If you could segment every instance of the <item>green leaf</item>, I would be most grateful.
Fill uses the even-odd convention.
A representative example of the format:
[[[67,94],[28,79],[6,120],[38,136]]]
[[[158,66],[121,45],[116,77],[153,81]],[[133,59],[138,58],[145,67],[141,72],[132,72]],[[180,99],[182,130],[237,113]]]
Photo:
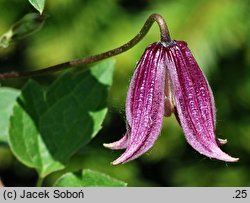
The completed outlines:
[[[80,172],[74,173],[67,173],[60,177],[56,182],[54,186],[57,187],[105,187],[103,186],[110,187],[123,187],[127,185],[125,182],[115,179],[105,174],[87,169],[85,169]]]
[[[73,73],[67,72],[57,79],[47,90],[31,79],[24,87],[16,105],[11,119],[10,134],[10,146],[13,152],[18,159],[25,164],[36,169],[40,175],[40,177],[44,177],[50,173],[64,168],[69,158],[81,147],[88,143],[97,133],[101,129],[101,125],[105,117],[107,110],[106,103],[109,87],[112,82],[112,78],[114,63],[113,61],[107,61],[99,64],[87,71],[82,71],[78,73]]]
[[[41,15],[42,11],[43,12],[45,4],[45,0],[29,0],[29,1],[33,6],[33,7],[39,11]]]
[[[7,142],[8,133],[9,129],[9,120],[12,113],[13,107],[15,104],[17,98],[20,93],[21,92],[15,89],[3,87],[4,88],[0,88],[0,128],[0,142]]]

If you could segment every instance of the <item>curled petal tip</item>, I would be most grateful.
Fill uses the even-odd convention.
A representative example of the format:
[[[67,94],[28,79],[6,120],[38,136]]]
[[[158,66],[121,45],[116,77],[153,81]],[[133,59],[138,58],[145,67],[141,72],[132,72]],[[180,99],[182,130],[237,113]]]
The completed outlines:
[[[128,133],[126,133],[121,139],[115,142],[111,143],[104,143],[103,146],[107,148],[115,150],[122,149],[126,148],[128,146],[129,136],[128,138]]]
[[[105,148],[109,148],[112,149],[113,147],[113,143],[103,143],[103,145]]]
[[[238,158],[236,158],[232,157],[224,152],[215,144],[216,145],[213,145],[209,146],[209,149],[205,151],[204,149],[195,149],[198,151],[202,154],[208,157],[223,161],[228,162],[236,162],[240,159]]]
[[[221,157],[211,157],[222,161],[229,162],[235,162],[239,161],[239,158],[235,158],[230,156],[229,155],[224,153],[225,154]]]
[[[221,146],[219,145],[223,145],[227,143],[227,139],[223,139],[217,138],[216,140],[218,145]]]
[[[121,162],[114,160],[116,161],[111,162],[112,165],[115,166],[122,164],[123,163],[119,163]]]
[[[124,154],[122,155],[112,162],[110,163],[114,166],[115,166],[126,163],[127,162],[131,160],[127,158],[126,157],[126,153],[122,153]]]
[[[239,160],[239,158],[234,158],[234,161],[232,162],[238,162]]]
[[[114,149],[112,150],[116,149],[120,149],[116,144],[116,142],[112,142],[114,143],[103,143],[103,145],[105,148]]]
[[[141,155],[139,154],[135,154],[135,150],[136,152],[135,148],[131,150],[126,150],[122,155],[112,162],[113,167],[114,166],[123,164],[135,159]],[[138,150],[140,150],[139,148]]]
[[[239,160],[239,158],[230,157],[232,158],[228,161],[226,162],[238,162]]]

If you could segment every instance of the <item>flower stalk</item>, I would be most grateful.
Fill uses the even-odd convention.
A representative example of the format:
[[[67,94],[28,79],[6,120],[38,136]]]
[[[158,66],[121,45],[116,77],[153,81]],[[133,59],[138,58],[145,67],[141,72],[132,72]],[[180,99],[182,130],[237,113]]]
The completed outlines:
[[[0,79],[4,80],[5,79],[15,78],[26,77],[31,77],[49,74],[67,69],[80,65],[90,64],[122,53],[132,48],[133,47],[143,39],[155,21],[158,25],[160,30],[160,36],[162,41],[170,42],[171,41],[168,28],[164,19],[161,15],[155,13],[155,14],[150,15],[141,29],[137,35],[132,39],[128,42],[119,47],[99,54],[85,57],[79,59],[75,59],[70,61],[55,65],[42,69],[33,71],[29,71],[19,72],[14,71],[6,73],[1,73],[0,75]]]

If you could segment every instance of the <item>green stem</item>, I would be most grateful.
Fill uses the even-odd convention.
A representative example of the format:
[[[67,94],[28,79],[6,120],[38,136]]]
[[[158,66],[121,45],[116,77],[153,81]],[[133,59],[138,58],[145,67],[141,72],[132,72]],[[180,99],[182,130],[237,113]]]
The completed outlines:
[[[39,177],[36,184],[36,187],[42,187],[42,184],[44,180],[44,178],[40,177]]]
[[[148,18],[138,34],[132,39],[130,41],[119,47],[100,54],[89,56],[82,58],[55,65],[42,69],[34,71],[15,72],[11,72],[5,73],[0,74],[0,79],[16,78],[21,77],[29,77],[47,74],[59,71],[73,67],[77,65],[89,64],[95,62],[114,56],[126,51],[130,49],[143,39],[148,32],[154,22],[158,22],[157,23],[160,29],[161,37],[161,41],[164,42],[170,42],[171,40],[169,33],[169,31],[165,21],[161,15],[157,14],[153,14],[148,17]]]

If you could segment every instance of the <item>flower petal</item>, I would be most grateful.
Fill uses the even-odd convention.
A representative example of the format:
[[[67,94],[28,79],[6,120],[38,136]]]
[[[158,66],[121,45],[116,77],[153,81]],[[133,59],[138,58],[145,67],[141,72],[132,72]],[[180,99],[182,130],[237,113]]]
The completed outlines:
[[[187,140],[192,147],[202,154],[212,158],[230,162],[234,162],[238,160],[238,158],[234,158],[223,152],[218,146],[215,134],[215,107],[212,92],[205,77],[187,46],[186,42],[177,41],[165,49],[167,50],[166,54],[167,68],[170,74],[175,94],[175,100],[177,112],[180,122]]]
[[[121,138],[121,139],[115,142],[111,143],[104,143],[103,146],[107,148],[115,150],[118,149],[122,149],[127,148],[129,140],[129,137],[127,133]]]
[[[130,138],[130,127],[128,123],[127,126],[127,131],[125,135],[119,140],[115,142],[111,143],[104,143],[103,146],[110,149],[116,150],[123,149],[127,148]]]
[[[127,131],[127,135],[129,138],[128,145],[126,151],[116,160],[111,164],[115,165],[127,162],[136,158],[151,148],[159,135],[161,129],[164,112],[164,102],[165,70],[165,59],[164,48],[161,44],[155,43],[147,48],[144,53],[142,57],[137,65],[136,69],[131,81],[127,97],[126,108],[126,114],[128,125],[131,128]]]

